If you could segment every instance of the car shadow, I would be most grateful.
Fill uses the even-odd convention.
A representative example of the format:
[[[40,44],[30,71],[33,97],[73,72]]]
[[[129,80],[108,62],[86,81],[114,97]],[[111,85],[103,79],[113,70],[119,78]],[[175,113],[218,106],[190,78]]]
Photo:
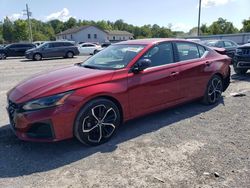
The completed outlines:
[[[75,139],[52,143],[44,143],[26,142],[18,140],[11,131],[8,124],[0,128],[0,178],[15,177],[26,175],[39,172],[44,172],[58,168],[88,157],[98,152],[105,153],[115,151],[119,144],[148,133],[151,133],[185,119],[196,116],[213,108],[219,105],[205,106],[197,102],[192,102],[181,106],[155,113],[129,121],[119,127],[116,135],[108,142],[102,145],[94,147],[88,147],[83,145]],[[218,103],[224,105],[223,99]]]

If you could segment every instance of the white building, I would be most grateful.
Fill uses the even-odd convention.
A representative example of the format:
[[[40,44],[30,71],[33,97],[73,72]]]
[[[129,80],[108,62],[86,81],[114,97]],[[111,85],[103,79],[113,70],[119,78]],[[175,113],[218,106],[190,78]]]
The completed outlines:
[[[94,42],[98,43],[113,42],[117,42],[124,41],[128,40],[133,39],[133,34],[130,33],[126,31],[112,30],[113,31],[103,30],[94,26],[84,26],[80,27],[77,27],[66,30],[56,35],[56,39],[59,40],[66,40],[75,41],[76,43],[83,42]]]

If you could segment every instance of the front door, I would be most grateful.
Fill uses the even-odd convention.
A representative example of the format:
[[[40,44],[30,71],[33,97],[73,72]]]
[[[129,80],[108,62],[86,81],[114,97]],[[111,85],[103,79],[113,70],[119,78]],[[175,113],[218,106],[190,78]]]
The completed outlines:
[[[135,116],[159,109],[165,106],[173,104],[176,100],[180,99],[179,80],[179,66],[174,60],[173,52],[172,43],[168,42],[169,43],[162,43],[151,48],[141,59],[151,59],[151,66],[143,71],[136,74],[129,72],[128,79],[129,98],[130,106],[130,112],[132,117]]]

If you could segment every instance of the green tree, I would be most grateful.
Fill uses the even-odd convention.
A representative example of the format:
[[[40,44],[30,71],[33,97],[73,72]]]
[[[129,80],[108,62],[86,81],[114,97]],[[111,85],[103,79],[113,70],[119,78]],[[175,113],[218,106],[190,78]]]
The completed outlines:
[[[9,19],[7,16],[4,20],[3,27],[3,39],[7,42],[14,42],[14,28],[13,24]]]
[[[206,24],[202,24],[200,28],[201,34],[204,35],[209,35],[210,33],[209,29]]]
[[[210,33],[213,34],[229,34],[238,32],[238,29],[234,27],[234,25],[230,22],[229,22],[225,19],[221,18],[220,17],[217,21],[213,22],[209,28]]]
[[[0,42],[1,44],[4,43],[3,34],[3,25],[1,21],[0,22]]]
[[[48,22],[49,26],[50,24],[53,29],[55,34],[56,33],[57,34],[63,31],[64,27],[64,23],[61,21],[57,19],[53,20],[52,20]],[[79,27],[81,23],[79,19],[78,24]]]
[[[28,41],[29,39],[28,26],[27,21],[19,19],[15,21],[14,22],[14,28],[13,33],[15,42],[16,41]]]
[[[249,19],[247,19],[243,20],[242,25],[243,23],[243,28],[240,30],[243,32],[250,32],[250,16]]]
[[[77,20],[75,18],[71,17],[72,18],[68,18],[70,19],[64,23],[64,30],[66,30],[77,26]]]
[[[101,21],[96,22],[96,26],[97,26],[102,29],[105,30],[112,30],[112,26],[107,23],[107,22],[103,20]]]

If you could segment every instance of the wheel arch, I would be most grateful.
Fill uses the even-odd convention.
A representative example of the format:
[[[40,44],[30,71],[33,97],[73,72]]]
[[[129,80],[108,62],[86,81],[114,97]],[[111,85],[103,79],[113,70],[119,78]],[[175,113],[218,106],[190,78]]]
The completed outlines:
[[[76,122],[78,117],[79,112],[84,108],[84,106],[92,101],[99,99],[104,99],[112,101],[117,107],[120,113],[120,119],[121,117],[120,123],[124,122],[123,121],[124,116],[123,112],[124,112],[120,102],[115,98],[111,96],[107,95],[100,95],[89,99],[83,104],[81,106],[76,114],[75,119],[74,117],[74,122],[72,130],[73,136],[76,136],[77,133],[75,131]]]
[[[72,50],[67,50],[66,55],[70,52],[74,55],[75,55],[74,51]]]
[[[112,96],[106,95],[99,95],[101,96],[97,96],[93,98],[91,98],[91,99],[87,101],[87,103],[93,100],[100,99],[100,98],[109,100],[113,102],[117,107],[120,113],[121,121],[120,123],[124,122],[123,121],[124,116],[124,112],[121,104],[119,101],[119,100]]]
[[[38,52],[35,52],[33,55],[33,59],[37,53],[38,54],[42,56],[40,57],[43,58],[43,57],[42,53]]]

